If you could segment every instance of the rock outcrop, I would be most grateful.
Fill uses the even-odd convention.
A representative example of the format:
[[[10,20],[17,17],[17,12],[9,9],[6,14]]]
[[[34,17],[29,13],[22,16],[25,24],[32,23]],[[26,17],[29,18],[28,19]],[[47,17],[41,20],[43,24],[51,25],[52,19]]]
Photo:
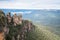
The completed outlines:
[[[23,20],[22,17],[22,15],[17,16],[15,13],[12,17],[9,12],[6,17],[3,11],[0,11],[0,22],[1,26],[0,27],[0,31],[3,35],[4,37],[2,37],[6,40],[27,40],[27,38],[28,32],[32,31],[32,30],[34,27],[33,23],[27,20]],[[1,28],[2,28],[2,29],[1,30]],[[4,33],[5,34],[3,34],[3,33]],[[1,36],[1,35],[0,34],[0,36]],[[2,40],[3,40],[3,39],[2,38]]]

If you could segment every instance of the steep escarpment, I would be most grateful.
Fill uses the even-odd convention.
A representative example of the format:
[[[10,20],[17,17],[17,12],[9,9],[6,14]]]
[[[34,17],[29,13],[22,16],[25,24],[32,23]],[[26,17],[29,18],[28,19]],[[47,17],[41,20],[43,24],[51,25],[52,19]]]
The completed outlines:
[[[34,26],[35,27],[31,21],[22,19],[22,15],[18,15],[14,14],[13,16],[10,15],[10,11],[6,16],[2,10],[0,13],[0,30],[3,35],[3,37],[5,40],[27,40],[27,36],[30,31],[34,30]],[[2,37],[1,34],[0,36]],[[5,34],[3,34],[3,33],[4,33]],[[3,39],[2,38],[2,40],[3,40]]]

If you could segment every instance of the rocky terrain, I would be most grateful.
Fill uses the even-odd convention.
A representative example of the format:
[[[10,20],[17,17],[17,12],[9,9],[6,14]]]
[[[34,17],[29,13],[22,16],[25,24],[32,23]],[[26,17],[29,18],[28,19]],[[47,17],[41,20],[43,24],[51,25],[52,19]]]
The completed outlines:
[[[11,17],[10,13],[6,14],[8,15],[6,16],[3,11],[0,10],[0,30],[1,34],[4,33],[3,36],[2,40],[3,40],[3,38],[6,40],[26,40],[27,39],[26,36],[27,38],[27,33],[33,30],[34,25],[32,24],[33,23],[27,20],[23,20],[21,17],[23,16],[20,16],[22,15],[18,16],[15,14]],[[0,34],[0,36],[1,36],[1,35]]]

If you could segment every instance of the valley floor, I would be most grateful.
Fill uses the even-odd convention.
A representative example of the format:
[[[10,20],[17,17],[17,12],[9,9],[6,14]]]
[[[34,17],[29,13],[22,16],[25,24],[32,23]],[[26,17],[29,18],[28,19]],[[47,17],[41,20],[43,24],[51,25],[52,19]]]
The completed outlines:
[[[38,26],[34,28],[36,29],[28,34],[28,40],[60,40],[60,37],[57,35],[47,30],[42,27],[40,27]]]

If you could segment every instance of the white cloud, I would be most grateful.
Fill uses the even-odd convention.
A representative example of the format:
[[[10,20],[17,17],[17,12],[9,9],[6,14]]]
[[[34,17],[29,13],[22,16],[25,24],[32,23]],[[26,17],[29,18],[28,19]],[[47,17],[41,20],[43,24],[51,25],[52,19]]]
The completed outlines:
[[[13,2],[0,2],[0,8],[7,8],[11,9],[9,8],[14,9],[20,9],[29,8],[30,6],[30,4],[25,3]]]
[[[31,14],[32,11],[23,11],[25,12],[20,11],[18,12],[11,12],[12,14],[16,13],[17,14],[23,14],[21,15],[26,14]]]
[[[13,9],[60,9],[60,1],[58,0],[16,0],[12,1],[12,0],[11,1],[9,0],[7,1],[0,1],[0,8],[4,8]]]
[[[9,1],[13,2],[11,1],[15,2],[19,2],[28,3],[35,3],[46,4],[59,4],[60,2],[60,0],[7,0]]]
[[[23,14],[23,12],[11,12],[12,14],[16,14],[14,13],[19,14]]]
[[[31,11],[26,11],[23,13],[30,14],[33,12]]]

